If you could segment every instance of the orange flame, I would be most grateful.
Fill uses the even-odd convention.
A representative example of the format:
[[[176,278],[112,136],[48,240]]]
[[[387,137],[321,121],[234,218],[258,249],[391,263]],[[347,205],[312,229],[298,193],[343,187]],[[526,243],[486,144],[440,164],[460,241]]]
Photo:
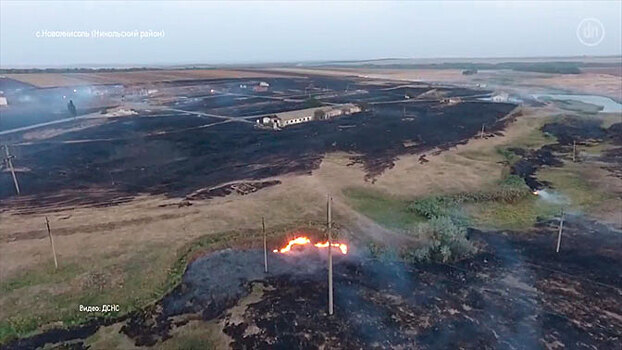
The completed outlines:
[[[306,237],[299,237],[289,241],[287,245],[279,250],[274,250],[274,252],[276,252],[285,253],[290,251],[292,246],[295,245],[305,245],[311,243],[310,239]]]
[[[287,245],[279,250],[279,249],[272,250],[275,253],[285,253],[289,252],[294,245],[303,245],[310,244],[311,240],[307,237],[301,236],[303,237],[298,237],[289,241]],[[339,248],[342,254],[347,254],[348,250],[348,246],[343,243],[332,243],[331,246],[334,247]],[[316,248],[327,248],[329,244],[326,242],[321,242],[313,244]]]
[[[331,247],[335,247],[339,248],[344,255],[347,254],[348,248],[346,244],[340,243],[332,243]],[[328,244],[327,240],[326,242],[317,243],[313,246],[320,248],[327,248],[329,244]]]

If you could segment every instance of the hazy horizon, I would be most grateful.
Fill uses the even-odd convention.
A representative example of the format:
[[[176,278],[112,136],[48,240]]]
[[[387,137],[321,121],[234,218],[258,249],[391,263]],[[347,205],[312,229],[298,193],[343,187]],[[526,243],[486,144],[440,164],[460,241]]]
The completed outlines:
[[[619,1],[581,2],[510,2],[506,1],[480,2],[262,2],[28,2],[1,1],[0,6],[0,64],[1,68],[22,67],[43,67],[211,65],[373,60],[378,59],[487,58],[622,56],[622,5]],[[144,32],[161,33],[162,37],[86,38],[39,37],[44,31],[53,32]],[[577,28],[584,19],[595,19],[602,24],[605,34],[601,42],[593,46],[584,45],[578,38]]]

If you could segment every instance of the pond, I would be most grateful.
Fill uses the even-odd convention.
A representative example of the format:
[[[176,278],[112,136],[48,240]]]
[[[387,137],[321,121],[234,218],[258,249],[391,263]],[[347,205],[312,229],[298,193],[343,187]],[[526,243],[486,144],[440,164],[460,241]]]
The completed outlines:
[[[603,108],[600,112],[609,113],[622,113],[622,104],[619,103],[610,98],[601,96],[593,95],[584,95],[562,94],[533,94],[532,96],[537,99],[542,101],[550,99],[563,101],[566,100],[572,100],[594,105],[599,106]]]

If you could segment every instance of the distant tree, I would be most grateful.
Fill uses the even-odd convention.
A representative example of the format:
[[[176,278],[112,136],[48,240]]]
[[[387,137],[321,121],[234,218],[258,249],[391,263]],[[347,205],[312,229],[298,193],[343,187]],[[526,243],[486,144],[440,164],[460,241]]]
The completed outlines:
[[[69,112],[72,117],[76,117],[77,115],[77,111],[75,106],[72,100],[71,99],[67,105],[67,107]]]
[[[306,100],[305,101],[305,107],[307,108],[311,108],[318,107],[322,106],[322,103],[313,97],[311,97]]]

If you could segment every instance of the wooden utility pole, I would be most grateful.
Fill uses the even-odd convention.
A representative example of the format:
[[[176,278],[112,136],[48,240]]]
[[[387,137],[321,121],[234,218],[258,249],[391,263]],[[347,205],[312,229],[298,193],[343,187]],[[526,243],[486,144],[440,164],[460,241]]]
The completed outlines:
[[[12,160],[13,156],[11,155],[10,154],[8,145],[5,145],[5,152],[6,156],[5,161],[6,161],[10,171],[12,175],[13,180],[17,195],[20,195],[20,190],[16,175],[14,169],[12,162]]]
[[[328,311],[329,315],[333,315],[333,278],[332,255],[332,220],[331,205],[332,199],[329,194],[327,201],[327,220],[328,242],[328,304]]]
[[[573,140],[573,152],[572,159],[574,163],[576,160],[576,140]]]
[[[54,259],[55,269],[58,269],[58,265],[53,238],[51,231],[51,230],[48,217],[46,215],[45,219],[46,221],[46,225],[50,241]]]
[[[262,224],[263,236],[264,256],[264,272],[266,273],[268,272],[267,255],[267,240],[265,226],[265,221],[263,216],[262,218]]]
[[[562,208],[560,221],[559,228],[557,244],[556,251],[558,254],[560,249],[561,243],[562,235],[564,219],[565,214],[563,210]]]

